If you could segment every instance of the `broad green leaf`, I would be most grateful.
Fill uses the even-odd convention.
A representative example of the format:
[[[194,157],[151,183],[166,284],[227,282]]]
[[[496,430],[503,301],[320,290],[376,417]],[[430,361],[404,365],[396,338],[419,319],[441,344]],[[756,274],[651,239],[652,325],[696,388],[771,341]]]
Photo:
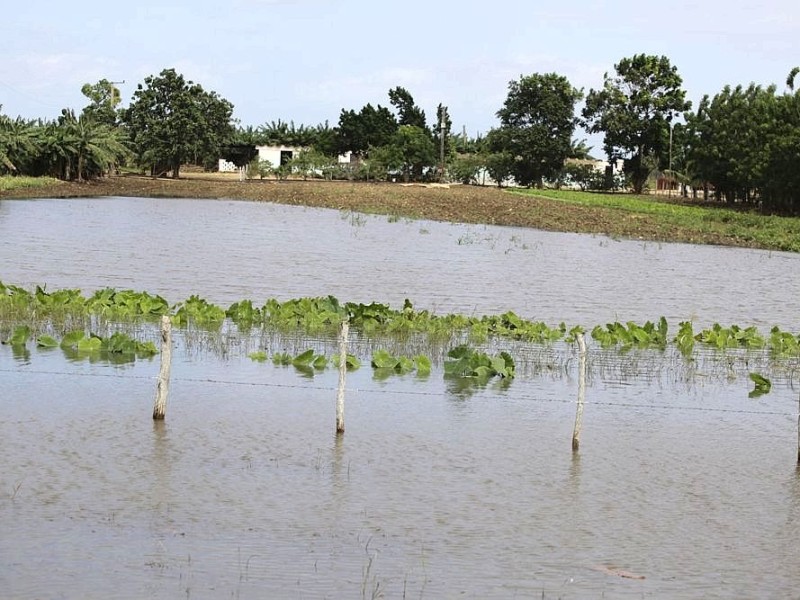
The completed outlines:
[[[418,355],[414,358],[414,362],[416,367],[417,374],[423,376],[429,375],[431,371],[431,361],[427,356],[423,355]]]
[[[68,333],[63,337],[60,346],[63,348],[72,348],[77,347],[78,343],[85,337],[85,331],[77,330]]]
[[[37,340],[37,346],[41,348],[55,348],[59,346],[59,342],[51,336],[47,335],[41,335]]]
[[[297,367],[306,367],[310,366],[314,358],[314,349],[309,349],[293,357],[292,364]]]
[[[27,342],[30,337],[31,330],[27,325],[23,325],[15,328],[11,336],[5,343],[14,346],[24,346]]]

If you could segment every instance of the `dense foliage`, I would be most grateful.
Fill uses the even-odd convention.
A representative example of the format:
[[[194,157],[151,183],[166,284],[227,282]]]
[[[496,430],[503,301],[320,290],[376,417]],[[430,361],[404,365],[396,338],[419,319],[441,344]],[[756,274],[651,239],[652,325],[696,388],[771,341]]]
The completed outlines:
[[[620,158],[625,158],[625,171],[630,177],[634,191],[641,194],[650,173],[658,164],[666,149],[669,125],[674,117],[690,108],[690,103],[685,100],[685,91],[681,89],[682,79],[667,57],[640,54],[620,61],[615,67],[616,76],[605,74],[603,89],[591,90],[587,96],[583,114],[587,129],[591,133],[604,133],[604,148],[610,162]]]
[[[666,56],[638,54],[620,60],[598,89],[589,90],[579,122],[574,107],[583,94],[557,73],[527,75],[509,83],[507,97],[497,113],[499,125],[483,136],[452,132],[452,119],[446,106],[439,103],[433,124],[408,90],[398,86],[388,90],[389,107],[368,103],[359,109],[342,108],[337,124],[297,125],[292,121],[269,121],[260,126],[235,126],[232,104],[169,68],[139,84],[127,109],[120,109],[122,98],[114,83],[104,79],[80,88],[90,103],[79,113],[65,108],[56,120],[29,120],[0,115],[0,176],[47,176],[82,182],[133,165],[158,177],[169,172],[177,178],[184,163],[214,169],[220,156],[229,159],[253,177],[313,177],[415,181],[456,181],[464,183],[646,191],[657,182],[684,195],[748,205],[773,213],[796,214],[800,211],[800,91],[793,85],[800,68],[791,69],[783,93],[774,85],[730,85],[713,95],[706,95],[692,113],[677,69]],[[603,150],[614,166],[620,160],[623,168],[614,172],[589,156],[590,147],[572,138],[577,121],[591,133],[604,134]],[[272,165],[256,159],[256,145],[279,145],[297,149],[290,164]],[[350,153],[352,161],[341,164],[337,156]]]
[[[765,209],[778,212],[798,212],[800,208],[800,91],[793,90],[795,70],[788,79],[786,92],[778,95],[776,86],[763,87],[757,85],[726,87],[713,97],[704,96],[696,113],[687,114],[686,162],[685,166],[694,180],[703,182],[707,194],[710,187],[716,196],[729,202],[761,203]]]
[[[170,170],[177,179],[181,165],[190,162],[195,164],[216,163],[222,146],[232,134],[231,120],[233,105],[213,92],[207,92],[198,84],[186,80],[173,69],[165,69],[157,77],[149,76],[139,85],[129,108],[124,111],[122,117],[128,129],[136,159],[140,166],[147,167],[154,176]]]
[[[533,184],[541,187],[545,179],[554,180],[563,167],[565,159],[570,156],[572,135],[576,124],[575,104],[581,97],[581,93],[571,85],[566,78],[555,73],[531,75],[509,83],[509,92],[503,107],[497,113],[501,124],[499,128],[491,131],[487,137],[490,151],[503,156],[499,162],[508,168],[517,184],[528,187]]]

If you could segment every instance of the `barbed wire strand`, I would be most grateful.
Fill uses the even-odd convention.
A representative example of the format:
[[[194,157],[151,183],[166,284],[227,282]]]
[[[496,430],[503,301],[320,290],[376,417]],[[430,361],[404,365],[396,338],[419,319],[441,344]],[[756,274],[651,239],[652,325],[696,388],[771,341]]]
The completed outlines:
[[[705,407],[681,405],[650,404],[600,401],[588,401],[586,407],[595,406],[663,410],[741,414],[771,416],[796,417],[797,413],[778,411],[748,410],[713,407]],[[333,386],[300,385],[259,382],[250,382],[223,380],[208,378],[188,378],[172,377],[170,382],[208,383],[212,384],[322,391],[336,392],[337,388]],[[3,373],[47,375],[52,375],[72,377],[96,377],[155,381],[158,376],[108,374],[102,373],[80,373],[57,371],[20,370],[0,369]],[[440,392],[421,392],[406,390],[391,390],[368,388],[346,388],[346,392],[351,393],[385,394],[430,397],[439,397],[444,395]],[[522,397],[533,402],[560,404],[575,404],[576,400],[548,398],[539,398],[527,395]]]

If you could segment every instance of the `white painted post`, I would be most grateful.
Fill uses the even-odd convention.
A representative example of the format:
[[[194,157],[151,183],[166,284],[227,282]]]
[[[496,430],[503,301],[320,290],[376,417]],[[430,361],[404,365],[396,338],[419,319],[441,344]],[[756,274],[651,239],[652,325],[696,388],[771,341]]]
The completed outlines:
[[[579,359],[579,382],[578,399],[575,422],[572,441],[572,446],[573,452],[578,451],[580,442],[580,437],[582,422],[582,418],[585,396],[586,372],[586,346],[583,333],[578,333],[576,336],[579,351],[578,355]]]
[[[344,320],[341,325],[339,341],[339,350],[340,354],[339,361],[339,379],[336,402],[336,432],[339,436],[344,433],[344,396],[346,375],[347,363],[347,342],[349,327],[349,320]]]
[[[153,415],[153,420],[163,420],[165,415],[169,384],[171,361],[171,321],[169,316],[163,315],[161,322],[161,364],[157,382],[156,394]]]
[[[800,466],[800,399],[799,397],[798,406],[798,437],[797,458],[798,466]]]

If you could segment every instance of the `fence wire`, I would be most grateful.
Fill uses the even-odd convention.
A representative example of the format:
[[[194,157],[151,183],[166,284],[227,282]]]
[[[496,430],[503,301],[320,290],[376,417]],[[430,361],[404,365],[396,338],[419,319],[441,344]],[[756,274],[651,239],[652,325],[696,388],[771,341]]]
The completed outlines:
[[[700,412],[791,417],[798,417],[798,412],[735,409],[731,408],[678,405],[598,401],[587,400],[585,407],[631,408],[637,409]],[[192,378],[170,377],[170,383],[181,383],[179,382],[254,387],[324,391],[334,393],[338,390],[335,386],[301,385],[261,382],[249,382],[208,378]],[[157,376],[133,375],[121,375],[113,373],[80,373],[59,371],[0,369],[0,373],[5,373],[75,377],[127,379],[156,381]],[[438,392],[367,388],[358,388],[346,387],[344,392],[352,394],[397,395],[424,397],[441,397],[444,393]],[[543,404],[576,404],[576,400],[569,399],[543,398],[522,394],[522,399]]]

